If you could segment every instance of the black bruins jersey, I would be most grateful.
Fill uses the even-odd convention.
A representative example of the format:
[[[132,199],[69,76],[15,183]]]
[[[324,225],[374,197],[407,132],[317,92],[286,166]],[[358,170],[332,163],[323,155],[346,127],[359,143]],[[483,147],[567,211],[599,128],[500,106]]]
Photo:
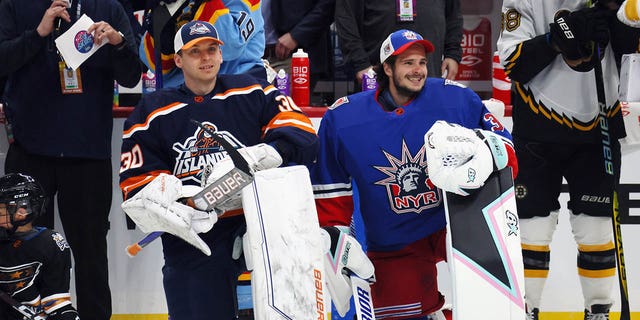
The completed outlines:
[[[28,305],[41,314],[43,319],[58,320],[71,320],[78,319],[76,311],[72,307],[69,290],[71,263],[70,247],[61,234],[49,229],[38,227],[25,234],[18,234],[10,239],[0,240],[0,290],[11,296],[18,302]],[[21,315],[6,303],[0,301],[0,320],[7,320],[22,319]]]

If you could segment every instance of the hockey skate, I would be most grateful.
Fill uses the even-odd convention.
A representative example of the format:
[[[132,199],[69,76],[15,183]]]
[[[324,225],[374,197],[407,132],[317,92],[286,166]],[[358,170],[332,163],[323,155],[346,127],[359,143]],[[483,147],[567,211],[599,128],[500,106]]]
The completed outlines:
[[[591,311],[585,309],[584,314],[584,320],[609,320],[609,310],[611,306],[610,304],[596,304],[591,306]]]
[[[530,311],[526,313],[526,320],[536,320],[540,319],[538,317],[539,309],[537,308],[535,308]]]

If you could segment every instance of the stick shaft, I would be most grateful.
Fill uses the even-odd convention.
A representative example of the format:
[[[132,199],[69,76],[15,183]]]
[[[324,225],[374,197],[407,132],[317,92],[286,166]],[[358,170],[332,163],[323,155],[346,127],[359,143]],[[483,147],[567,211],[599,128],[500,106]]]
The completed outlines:
[[[613,154],[611,151],[611,134],[607,114],[605,90],[602,68],[600,59],[596,58],[594,69],[600,121],[600,126],[602,137],[604,160],[604,167],[606,174],[610,175],[613,183],[612,202],[612,225],[613,229],[615,253],[616,253],[618,281],[620,290],[621,304],[621,320],[630,320],[630,310],[628,296],[627,280],[622,241],[621,227],[616,186],[617,184],[613,162]]]

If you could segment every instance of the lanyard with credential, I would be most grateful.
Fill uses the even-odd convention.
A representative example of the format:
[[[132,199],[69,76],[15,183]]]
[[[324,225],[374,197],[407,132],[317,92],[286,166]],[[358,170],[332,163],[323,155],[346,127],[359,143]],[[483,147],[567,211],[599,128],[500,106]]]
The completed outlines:
[[[58,65],[59,67],[60,76],[61,92],[64,94],[78,94],[83,92],[81,76],[79,68],[75,70],[68,67],[65,62],[59,51],[56,49],[59,59]],[[76,12],[75,21],[79,20],[81,13],[81,0],[77,0]],[[59,28],[55,29],[56,37],[59,36],[60,32]]]

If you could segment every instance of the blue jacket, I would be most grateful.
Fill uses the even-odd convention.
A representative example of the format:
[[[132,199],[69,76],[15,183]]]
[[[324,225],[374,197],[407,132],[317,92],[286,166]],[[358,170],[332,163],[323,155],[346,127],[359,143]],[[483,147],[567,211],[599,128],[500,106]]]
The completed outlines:
[[[97,159],[107,159],[111,158],[112,111],[114,80],[124,86],[134,87],[140,78],[142,70],[135,46],[130,25],[122,6],[114,0],[72,0],[72,6],[68,11],[71,17],[71,23],[62,22],[61,32],[66,31],[78,18],[76,13],[79,2],[81,15],[85,14],[95,21],[105,21],[126,36],[127,45],[117,51],[115,46],[107,45],[103,47],[81,65],[80,70],[83,94],[62,94],[59,67],[60,60],[53,43],[53,33],[45,38],[39,36],[36,29],[51,1],[46,0],[23,1],[19,0],[5,0],[0,5],[0,77],[9,76],[3,96],[7,118],[12,125],[15,141],[30,153],[46,156]]]

